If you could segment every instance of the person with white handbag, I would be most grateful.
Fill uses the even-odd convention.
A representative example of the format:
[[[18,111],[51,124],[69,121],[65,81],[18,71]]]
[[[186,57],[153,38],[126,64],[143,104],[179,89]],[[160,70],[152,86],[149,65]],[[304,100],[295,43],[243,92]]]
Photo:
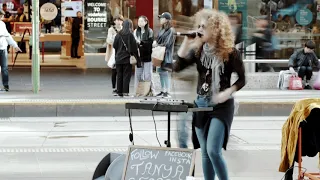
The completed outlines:
[[[160,15],[159,15],[161,27],[156,41],[154,42],[153,47],[154,47],[153,52],[157,49],[157,51],[161,51],[163,55],[163,60],[161,64],[161,67],[157,67],[157,71],[159,72],[161,87],[161,92],[156,96],[159,97],[166,97],[164,98],[170,97],[169,93],[170,87],[169,72],[167,71],[172,71],[173,55],[174,50],[175,36],[174,37],[175,30],[172,26],[171,22],[172,18],[171,14],[167,12],[165,12]],[[152,57],[154,57],[153,54]]]
[[[129,88],[132,72],[132,65],[137,65],[138,69],[139,68],[141,67],[141,63],[135,38],[134,37],[132,33],[133,33],[133,25],[132,20],[128,19],[123,22],[123,26],[121,31],[116,35],[113,45],[113,47],[115,50],[115,61],[117,73],[117,93],[119,97],[129,96]]]
[[[107,41],[106,39],[107,44],[105,60],[108,64],[108,65],[112,70],[112,82],[113,94],[117,94],[116,85],[117,73],[115,63],[115,51],[112,46],[113,46],[113,44],[115,37],[120,30],[122,29],[123,17],[120,15],[114,17],[114,25],[109,28],[108,30]]]

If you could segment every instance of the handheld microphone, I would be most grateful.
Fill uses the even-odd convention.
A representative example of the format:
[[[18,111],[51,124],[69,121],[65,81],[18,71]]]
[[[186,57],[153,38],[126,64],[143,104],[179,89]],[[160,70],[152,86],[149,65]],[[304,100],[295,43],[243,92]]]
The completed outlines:
[[[199,32],[185,33],[178,32],[174,33],[174,35],[179,36],[185,36],[193,38],[197,37],[195,36],[202,37],[202,34],[198,33]]]

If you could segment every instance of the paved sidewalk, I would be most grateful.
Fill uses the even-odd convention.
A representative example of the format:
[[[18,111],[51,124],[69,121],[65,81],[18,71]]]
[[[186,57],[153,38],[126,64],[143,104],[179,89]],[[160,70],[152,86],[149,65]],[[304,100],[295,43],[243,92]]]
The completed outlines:
[[[85,99],[106,100],[115,101],[119,102],[119,98],[115,98],[111,93],[112,92],[111,81],[111,74],[103,70],[89,71],[85,73],[81,70],[43,70],[41,73],[41,91],[37,94],[33,94],[32,90],[31,74],[31,70],[19,69],[10,70],[10,92],[4,92],[0,93],[0,102],[9,102],[13,100],[30,100],[41,99],[45,100],[56,99],[62,99],[66,100],[75,99],[81,100]],[[313,90],[303,91],[292,91],[270,90],[242,90],[235,94],[235,95],[239,101],[246,102],[294,102],[299,99],[306,98],[314,98],[319,97],[320,91]],[[184,99],[190,96],[190,93],[194,95],[194,91],[185,86],[173,87],[171,91],[173,98]],[[131,81],[131,93],[133,90],[133,78]]]
[[[0,179],[9,180],[88,180],[91,178],[96,167],[103,157],[109,152],[125,152],[130,144],[128,138],[129,126],[127,117],[98,117],[48,118],[14,118],[0,119]],[[286,118],[287,117],[236,117],[232,127],[230,140],[227,151],[222,151],[225,157],[228,165],[231,180],[280,180],[284,174],[278,172],[280,157],[281,128]],[[154,126],[151,116],[147,117],[141,117],[133,116],[133,126],[137,145],[158,146],[155,135]],[[161,144],[166,138],[166,116],[155,116],[159,137]],[[317,165],[318,158],[305,158],[303,164],[309,171],[318,172]],[[172,124],[172,139],[173,147],[177,146],[176,137],[176,124],[175,120]],[[200,158],[197,158],[197,166],[200,162]],[[196,173],[201,175],[201,171]]]

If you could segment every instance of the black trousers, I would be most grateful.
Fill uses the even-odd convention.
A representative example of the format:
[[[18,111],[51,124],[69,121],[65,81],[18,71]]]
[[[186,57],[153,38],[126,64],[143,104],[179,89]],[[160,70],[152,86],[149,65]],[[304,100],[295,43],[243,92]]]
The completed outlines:
[[[112,88],[115,89],[116,89],[117,74],[117,69],[112,69]]]
[[[120,96],[126,93],[127,95],[129,92],[129,88],[130,82],[132,71],[132,65],[130,64],[116,64],[117,76],[117,92]]]
[[[47,33],[51,33],[51,25],[52,27],[51,23],[47,24],[44,24],[45,28],[45,32]]]
[[[80,40],[80,37],[72,37],[71,53],[71,57],[78,57],[78,48]]]
[[[302,66],[298,68],[298,75],[302,80],[305,76],[306,78],[306,79],[308,82],[311,78],[313,73],[312,71],[312,67],[310,66]]]

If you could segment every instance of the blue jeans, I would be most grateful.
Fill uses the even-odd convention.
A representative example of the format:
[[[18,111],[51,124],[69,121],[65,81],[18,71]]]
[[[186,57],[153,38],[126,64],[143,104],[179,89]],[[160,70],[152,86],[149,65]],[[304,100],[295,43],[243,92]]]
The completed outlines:
[[[205,180],[214,180],[216,173],[220,180],[229,180],[227,167],[224,159],[222,155],[222,149],[224,141],[225,131],[225,127],[224,123],[220,120],[216,118],[212,118],[208,132],[207,137],[205,137],[205,128],[196,128],[196,133],[200,144],[202,156],[202,163],[204,176]],[[196,103],[198,107],[207,107],[210,103],[210,97],[197,97]]]
[[[185,113],[179,113],[179,121],[177,129],[178,129],[178,135],[179,147],[182,148],[188,148],[188,144],[189,132],[188,126],[187,124],[189,119],[191,119],[193,114],[192,112],[187,112]]]
[[[160,76],[161,90],[162,92],[166,92],[170,91],[170,85],[169,72],[160,68],[158,68],[159,76]]]
[[[6,49],[4,50],[0,50],[0,62],[1,70],[2,80],[3,86],[8,86],[9,80],[8,65],[7,55],[7,51]]]

